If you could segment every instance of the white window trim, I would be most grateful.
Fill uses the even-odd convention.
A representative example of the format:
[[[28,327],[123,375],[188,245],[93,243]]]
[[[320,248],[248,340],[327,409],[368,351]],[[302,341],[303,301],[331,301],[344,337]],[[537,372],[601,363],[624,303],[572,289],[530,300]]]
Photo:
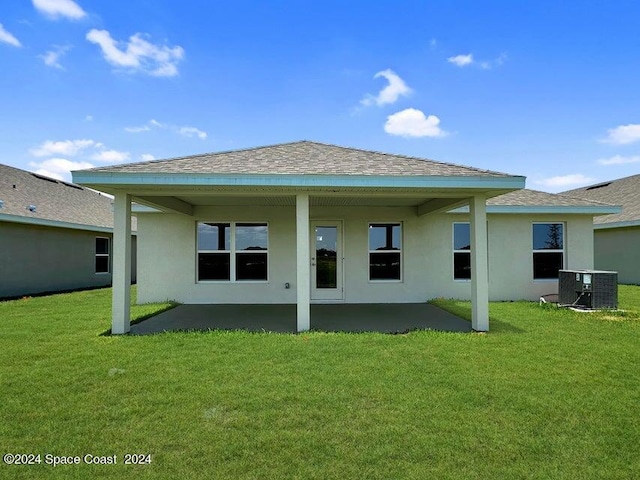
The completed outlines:
[[[536,221],[531,223],[531,259],[530,263],[531,269],[531,277],[534,283],[549,283],[553,282],[557,283],[559,279],[557,278],[535,278],[534,259],[534,253],[562,253],[562,264],[561,269],[566,269],[566,222],[558,221]],[[537,224],[544,224],[542,225],[557,224],[562,225],[562,241],[563,249],[539,249],[537,250],[533,248],[533,225]]]
[[[111,272],[111,239],[108,237],[100,236],[96,236],[94,241],[94,275],[109,275]],[[108,261],[107,262],[107,272],[99,272],[95,271],[96,268],[95,263],[97,257],[107,257]],[[96,247],[97,239],[101,239],[107,239],[107,247],[108,253],[104,254],[99,254]]]
[[[464,278],[455,278],[455,253],[467,253],[471,256],[471,248],[468,250],[459,250],[455,249],[455,224],[464,224],[469,225],[470,230],[470,222],[452,222],[452,230],[451,235],[452,243],[452,248],[451,267],[452,277],[454,282],[467,283],[471,282],[471,278],[468,279]],[[469,233],[471,234],[471,230]]]
[[[404,255],[404,226],[402,221],[367,221],[367,269],[368,283],[377,284],[390,283],[394,284],[403,283],[404,271],[403,259]],[[400,279],[370,279],[370,253],[396,253],[400,252]],[[400,233],[400,250],[371,250],[370,245],[369,230],[372,224],[399,225],[401,230]]]
[[[269,283],[270,273],[270,259],[269,222],[263,221],[239,221],[197,220],[195,227],[196,232],[195,237],[196,245],[195,274],[197,284],[265,284]],[[203,223],[230,224],[230,250],[198,250],[198,224]],[[267,226],[267,250],[243,251],[237,252],[235,248],[236,226],[238,223],[243,224],[263,224]],[[267,253],[267,280],[236,280],[236,253]],[[230,280],[199,280],[199,253],[229,253],[230,257]]]

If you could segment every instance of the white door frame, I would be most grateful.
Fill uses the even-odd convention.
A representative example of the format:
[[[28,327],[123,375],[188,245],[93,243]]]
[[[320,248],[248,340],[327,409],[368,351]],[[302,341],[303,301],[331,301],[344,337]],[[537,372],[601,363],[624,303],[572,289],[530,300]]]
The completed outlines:
[[[343,224],[342,220],[310,220],[310,237],[311,293],[311,301],[340,301],[344,300],[344,272],[343,265],[344,261],[343,252]],[[336,288],[316,288],[317,263],[316,252],[316,243],[317,239],[316,230],[317,227],[336,227]]]

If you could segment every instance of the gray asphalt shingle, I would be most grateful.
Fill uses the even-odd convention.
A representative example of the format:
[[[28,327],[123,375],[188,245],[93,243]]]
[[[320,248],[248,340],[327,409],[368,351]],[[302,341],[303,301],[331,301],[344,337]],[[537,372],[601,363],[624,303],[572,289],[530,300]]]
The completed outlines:
[[[478,176],[511,177],[508,174],[419,158],[343,147],[308,141],[301,141],[277,145],[159,160],[96,168],[89,171],[98,172],[155,173],[232,174],[275,174],[294,175],[298,174],[321,175],[360,175],[401,176],[421,175],[430,176]]]
[[[23,217],[101,227],[113,228],[113,219],[112,200],[104,195],[80,186],[55,180],[12,167],[0,164],[0,200],[2,204],[0,214],[5,214]],[[35,211],[28,210],[31,205],[35,206]]]
[[[562,193],[568,196],[611,203],[622,206],[622,212],[618,214],[613,214],[601,216],[594,219],[594,224],[607,224],[611,223],[640,221],[640,174],[589,186],[564,192]]]

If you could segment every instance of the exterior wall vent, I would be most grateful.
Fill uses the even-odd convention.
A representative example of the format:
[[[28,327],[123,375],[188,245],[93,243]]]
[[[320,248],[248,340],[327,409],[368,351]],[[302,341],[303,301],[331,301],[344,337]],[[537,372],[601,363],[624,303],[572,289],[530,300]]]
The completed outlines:
[[[35,205],[30,205],[26,208],[31,212],[36,212],[36,208],[37,209]]]

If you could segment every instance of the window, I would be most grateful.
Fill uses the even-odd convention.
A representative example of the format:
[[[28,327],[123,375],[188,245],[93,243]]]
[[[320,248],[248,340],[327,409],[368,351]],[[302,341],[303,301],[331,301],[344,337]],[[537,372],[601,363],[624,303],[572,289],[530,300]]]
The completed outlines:
[[[557,279],[559,270],[563,268],[564,262],[564,224],[560,223],[533,223],[533,279]]]
[[[210,223],[198,223],[197,230],[198,254],[198,281],[267,281],[268,249],[268,227],[266,223]]]
[[[454,274],[454,280],[467,280],[471,279],[471,257],[470,234],[470,223],[461,223],[453,222],[453,252],[454,266],[453,270]]]
[[[109,243],[110,239],[106,237],[96,237],[95,242],[95,273],[98,274],[105,273],[109,273],[110,254]]]
[[[401,280],[401,224],[397,223],[386,224],[378,223],[371,223],[369,226],[369,280]]]

